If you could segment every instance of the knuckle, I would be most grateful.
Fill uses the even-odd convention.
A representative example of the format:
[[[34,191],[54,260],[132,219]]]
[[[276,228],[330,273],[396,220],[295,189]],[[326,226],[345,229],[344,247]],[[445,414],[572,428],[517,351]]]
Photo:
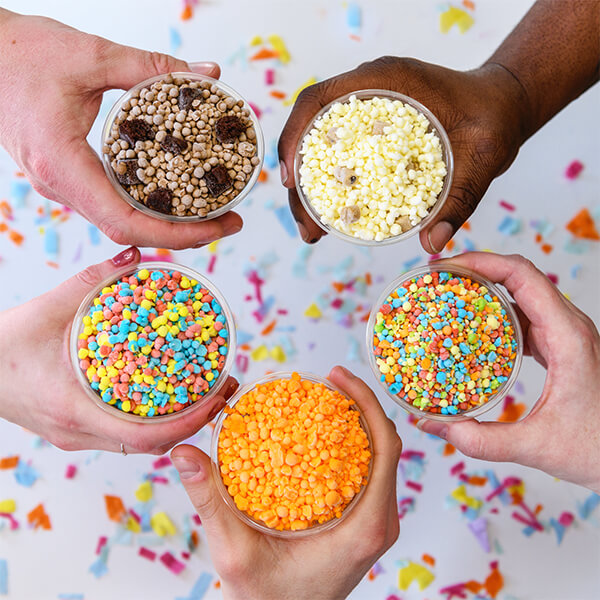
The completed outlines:
[[[112,219],[104,219],[97,224],[98,228],[110,239],[114,242],[119,245],[125,245],[129,243],[134,243],[134,240],[131,240],[128,235],[125,234],[120,226],[115,223]]]
[[[87,287],[93,286],[97,284],[101,277],[100,272],[98,265],[92,265],[81,271],[75,275],[76,279],[83,285]]]
[[[515,263],[516,268],[523,270],[526,270],[531,272],[538,271],[537,267],[536,267],[532,261],[525,257],[519,254],[513,254],[508,257]]]
[[[465,439],[460,446],[461,451],[468,457],[486,460],[487,456],[486,447],[483,437],[479,433],[474,433]]]
[[[170,72],[175,69],[175,65],[176,61],[171,57],[163,53],[153,51],[147,54],[147,60],[151,68],[155,71],[157,75]]]

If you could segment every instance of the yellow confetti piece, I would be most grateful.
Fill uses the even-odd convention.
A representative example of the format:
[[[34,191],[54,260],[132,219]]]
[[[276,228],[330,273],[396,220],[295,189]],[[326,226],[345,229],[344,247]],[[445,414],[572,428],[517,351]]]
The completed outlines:
[[[287,99],[283,101],[283,106],[289,106],[293,105],[296,101],[300,93],[306,88],[317,83],[317,79],[313,76],[302,85]]]
[[[15,512],[16,508],[16,503],[14,499],[5,499],[7,500],[0,501],[0,513],[11,513]]]
[[[480,508],[482,504],[481,500],[468,496],[464,485],[461,485],[451,492],[451,496],[459,502],[459,503],[464,504],[471,508],[476,509]]]
[[[451,5],[449,9],[440,14],[440,22],[439,24],[441,33],[447,33],[455,24],[463,34],[471,28],[475,22],[472,16],[462,9]]]
[[[160,512],[152,516],[150,522],[151,526],[155,533],[161,537],[168,535],[173,535],[177,532],[174,525],[166,513]]]
[[[261,45],[263,42],[262,37],[257,35],[250,40],[250,46],[252,46],[252,47]]]
[[[270,352],[271,358],[272,358],[278,362],[282,363],[286,361],[287,359],[286,355],[282,347],[278,345],[272,348]]]
[[[279,56],[279,59],[284,65],[290,62],[291,57],[283,39],[278,35],[273,34],[267,37],[269,42],[272,46],[274,50],[278,52]]]
[[[215,254],[217,250],[217,245],[218,247],[219,240],[215,240],[208,245],[208,250],[211,254]]]
[[[138,501],[143,502],[148,502],[153,496],[153,491],[151,483],[148,481],[144,481],[146,482],[141,483],[137,489],[135,495]]]
[[[525,493],[525,486],[524,482],[522,482],[518,484],[513,486],[509,486],[507,489],[508,493],[512,495],[514,494],[518,494],[519,496],[524,497]]]
[[[304,311],[304,316],[309,317],[307,318],[319,319],[322,317],[322,313],[318,307],[315,303],[313,303]]]
[[[259,346],[252,351],[250,357],[251,355],[252,360],[256,361],[260,361],[264,360],[269,357],[269,352],[267,347],[263,344],[264,345]]]
[[[435,577],[430,570],[423,566],[413,562],[409,562],[409,564],[399,570],[398,579],[398,587],[405,592],[415,580],[416,580],[421,591],[426,588],[434,581]]]
[[[129,517],[127,522],[126,525],[126,529],[135,533],[140,533],[141,531],[141,527],[139,523],[133,517]]]

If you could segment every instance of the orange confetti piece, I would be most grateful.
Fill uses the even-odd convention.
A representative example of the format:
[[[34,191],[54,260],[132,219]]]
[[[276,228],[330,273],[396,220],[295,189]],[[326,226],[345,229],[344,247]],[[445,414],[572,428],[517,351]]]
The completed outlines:
[[[427,564],[433,567],[435,566],[436,562],[434,558],[430,555],[426,553],[422,555],[422,561]]]
[[[275,98],[278,99],[284,99],[286,98],[286,94],[283,92],[276,90],[271,90],[269,94],[270,96]]]
[[[515,404],[511,403],[505,407],[502,414],[498,417],[498,421],[503,422],[514,422],[518,421],[526,409],[526,405],[522,403]]]
[[[186,21],[192,18],[193,14],[193,11],[191,6],[190,5],[186,5],[180,16],[181,21]]]
[[[43,504],[40,504],[27,514],[27,519],[29,524],[33,525],[35,529],[41,528],[47,530],[52,530],[50,519],[44,509]]]
[[[467,220],[461,227],[461,229],[463,229],[470,232],[471,228],[470,224]]]
[[[0,213],[7,219],[11,219],[12,217],[12,208],[10,204],[5,200],[1,200],[3,201],[0,201]]]
[[[371,285],[372,283],[372,277],[370,273],[368,271],[365,275],[365,281],[367,285]]]
[[[482,588],[483,587],[481,583],[480,583],[476,581],[472,580],[465,583],[465,587],[466,589],[474,594],[477,594]]]
[[[366,322],[369,320],[370,314],[371,313],[367,312],[361,316],[360,319],[361,322]]]
[[[257,60],[261,60],[275,58],[279,58],[279,53],[273,50],[266,48],[262,48],[252,56],[250,58],[251,61]]]
[[[552,252],[553,250],[553,246],[549,244],[542,244],[541,246],[541,250],[546,254],[548,254]]]
[[[470,0],[463,0],[462,3],[464,7],[472,11],[476,10],[475,9],[475,3]]]
[[[197,532],[195,530],[191,532],[191,539],[192,549],[195,549],[198,545],[199,541],[199,537]]]
[[[487,578],[484,583],[484,587],[488,594],[494,599],[503,587],[504,583],[503,578],[499,571],[495,568]]]
[[[454,240],[452,239],[446,244],[445,249],[449,251],[450,251],[454,248],[455,244]]]
[[[56,218],[60,216],[62,212],[62,210],[60,209],[53,209],[50,214],[51,218]]]
[[[266,182],[268,179],[268,174],[264,168],[260,173],[258,177],[258,181],[261,182]]]
[[[332,285],[337,292],[340,293],[345,289],[345,284],[340,282],[332,282]]]
[[[3,233],[7,231],[8,230],[8,226],[3,222],[1,222],[0,225],[0,233]]]
[[[593,240],[597,241],[600,240],[600,235],[597,230],[593,219],[588,209],[584,208],[576,214],[566,226],[566,229],[572,233],[577,238]]]
[[[536,243],[540,243],[542,240],[543,239],[541,234],[540,233],[536,233],[535,238]]]
[[[18,464],[19,460],[19,456],[15,456],[8,457],[2,458],[0,458],[0,469],[10,469],[15,468]]]
[[[47,266],[57,269],[59,268],[59,264],[55,262],[51,261],[46,261]]]
[[[156,248],[156,255],[161,256],[169,256],[171,255],[171,251],[167,249],[161,248]]]
[[[471,476],[468,480],[468,484],[477,486],[481,486],[485,485],[488,481],[486,477],[475,476]]]
[[[443,456],[449,456],[455,453],[455,447],[452,445],[448,443],[446,443],[444,447],[443,454]]]
[[[220,580],[217,580],[214,585],[214,586],[216,589],[220,589],[221,585],[221,584]]]
[[[239,349],[244,351],[248,351],[252,348],[251,347],[250,345],[246,343],[247,344],[241,344],[239,347]]]
[[[14,230],[10,230],[9,234],[9,238],[12,242],[18,246],[22,244],[24,240],[24,236],[18,232]]]
[[[261,335],[265,336],[272,332],[276,325],[277,321],[276,319],[275,319],[261,331]]]
[[[350,34],[349,36],[352,40],[360,42],[361,41],[361,37],[354,34]]]
[[[120,497],[115,496],[105,495],[105,501],[106,509],[109,519],[116,522],[120,522],[122,518],[126,513],[125,507]]]
[[[15,172],[15,176],[20,178],[24,178],[26,177],[24,173],[20,171],[16,171],[18,172]]]

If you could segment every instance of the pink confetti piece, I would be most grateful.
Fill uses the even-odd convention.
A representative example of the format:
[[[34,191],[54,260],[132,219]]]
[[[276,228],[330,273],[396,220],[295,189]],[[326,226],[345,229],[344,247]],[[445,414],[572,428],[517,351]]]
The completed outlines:
[[[101,553],[102,549],[106,544],[108,540],[109,539],[105,536],[101,536],[98,541],[98,543],[96,549],[96,555],[98,555]]]
[[[141,523],[141,519],[140,515],[137,514],[135,510],[131,509],[129,509],[129,512],[131,516],[137,523]]]
[[[582,171],[584,167],[583,163],[578,160],[573,160],[568,166],[565,172],[565,177],[570,180],[576,179]]]
[[[500,200],[499,203],[500,206],[505,209],[509,211],[514,211],[517,209],[516,208],[513,204],[509,203],[504,200]]]
[[[267,69],[265,72],[265,84],[268,85],[273,85],[275,81],[275,73],[274,69]]]
[[[462,461],[454,465],[450,470],[450,474],[454,476],[462,472],[465,468],[465,463]]]
[[[156,475],[153,475],[149,477],[149,479],[152,483],[167,484],[169,483],[169,479],[165,477]]]
[[[19,524],[17,520],[9,513],[0,513],[0,518],[5,518],[9,521],[10,527],[11,530],[15,530],[19,528]]]
[[[425,457],[425,453],[421,451],[409,450],[404,450],[401,454],[400,458],[402,459],[411,460],[415,458],[423,458]]]
[[[408,480],[405,482],[406,486],[418,492],[422,492],[422,485],[416,482],[415,482]]]
[[[195,524],[201,526],[202,524],[202,522],[198,514],[193,514],[192,516],[192,520],[193,520]]]
[[[247,370],[249,365],[249,359],[247,355],[237,354],[236,356],[235,363],[236,361],[236,366],[241,373],[246,373]]]
[[[160,556],[160,561],[170,570],[177,575],[181,573],[185,568],[185,564],[177,560],[171,553],[167,551]]]
[[[574,515],[572,513],[568,512],[563,512],[560,516],[558,520],[561,525],[565,527],[569,526],[573,523],[574,519]]]
[[[157,469],[172,465],[172,463],[169,457],[168,456],[164,456],[159,458],[153,462],[153,469]]]
[[[140,547],[138,553],[141,556],[149,560],[154,561],[156,557],[156,553],[153,551],[144,547]]]
[[[212,254],[210,258],[207,268],[208,273],[213,273],[215,266],[217,258],[217,254]]]
[[[76,465],[71,464],[67,466],[65,474],[65,478],[70,479],[74,478],[75,475],[77,471],[77,469]]]
[[[558,285],[559,281],[559,278],[557,274],[551,273],[546,273],[546,275],[551,282],[556,285]]]
[[[250,102],[248,102],[249,105],[252,109],[256,115],[259,120],[263,112],[254,104],[255,103]]]

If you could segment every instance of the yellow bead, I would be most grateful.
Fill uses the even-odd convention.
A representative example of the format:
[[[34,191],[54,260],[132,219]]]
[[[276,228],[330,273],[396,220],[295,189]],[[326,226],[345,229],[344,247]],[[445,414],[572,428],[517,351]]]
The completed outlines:
[[[143,281],[147,279],[149,276],[150,275],[147,269],[143,269],[138,272],[138,278]]]
[[[212,372],[208,372],[204,377],[205,377],[206,381],[212,381],[214,378],[214,376]]]
[[[136,332],[130,332],[128,335],[128,340],[131,341],[137,341],[138,337]]]
[[[145,299],[141,301],[140,306],[145,309],[148,310],[152,309],[153,307],[153,305],[151,301],[147,299]]]
[[[90,316],[88,315],[87,315],[83,317],[82,321],[84,325],[91,325],[92,321]]]
[[[183,289],[188,289],[190,286],[190,282],[185,276],[181,279],[180,283],[180,287]]]
[[[130,412],[131,408],[131,404],[129,400],[127,400],[121,403],[121,409],[125,412]]]

